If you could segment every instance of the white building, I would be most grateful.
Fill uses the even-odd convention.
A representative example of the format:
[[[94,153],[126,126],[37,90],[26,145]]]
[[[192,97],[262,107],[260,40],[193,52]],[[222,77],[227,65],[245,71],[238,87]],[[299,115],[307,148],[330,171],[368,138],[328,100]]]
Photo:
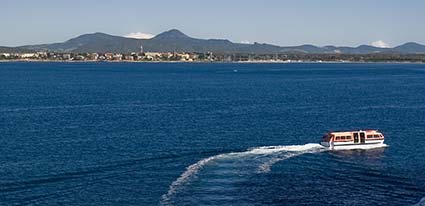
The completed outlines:
[[[3,56],[7,58],[11,56],[10,53],[0,53],[0,56]]]
[[[37,58],[38,56],[38,54],[34,53],[22,53],[21,55],[20,53],[20,58]]]

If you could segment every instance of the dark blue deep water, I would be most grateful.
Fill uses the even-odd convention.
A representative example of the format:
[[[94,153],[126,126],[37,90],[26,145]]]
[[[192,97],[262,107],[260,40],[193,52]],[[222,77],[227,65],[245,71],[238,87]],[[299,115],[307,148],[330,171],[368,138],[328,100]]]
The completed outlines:
[[[403,64],[164,64],[96,63],[0,63],[0,205],[249,205],[415,205],[425,196],[425,65]],[[325,131],[379,128],[385,135],[389,147],[362,151],[326,152],[316,145]]]

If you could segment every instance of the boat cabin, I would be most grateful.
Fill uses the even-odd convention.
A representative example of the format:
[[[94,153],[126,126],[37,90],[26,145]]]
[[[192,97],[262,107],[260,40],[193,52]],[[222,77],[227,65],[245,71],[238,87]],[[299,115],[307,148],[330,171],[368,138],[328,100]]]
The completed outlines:
[[[378,144],[383,144],[384,139],[384,135],[380,132],[377,130],[359,130],[357,131],[335,132],[329,132],[325,134],[322,138],[321,144],[324,146],[328,147],[333,148],[337,146],[339,147],[346,146],[344,147],[351,146],[365,145]]]

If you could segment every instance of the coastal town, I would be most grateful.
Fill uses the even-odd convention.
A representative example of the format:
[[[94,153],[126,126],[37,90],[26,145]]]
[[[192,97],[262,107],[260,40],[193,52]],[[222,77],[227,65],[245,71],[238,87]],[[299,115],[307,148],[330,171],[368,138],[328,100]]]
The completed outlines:
[[[44,52],[36,52],[24,53],[20,52],[14,53],[0,53],[0,61],[40,61],[79,62],[276,62],[281,63],[304,62],[391,62],[406,62],[425,63],[425,54],[366,54],[314,54],[298,53],[276,54],[239,54],[217,53],[208,52],[206,53],[195,53],[185,52],[181,53],[173,52],[143,52],[121,53],[70,53]]]
[[[149,52],[137,53],[135,52],[127,54],[117,53],[66,53],[44,52],[35,52],[33,53],[0,53],[0,60],[4,60],[43,61],[132,61],[184,61],[189,62],[203,60],[210,61],[214,61],[214,56],[210,53],[205,55],[189,53],[169,53]]]

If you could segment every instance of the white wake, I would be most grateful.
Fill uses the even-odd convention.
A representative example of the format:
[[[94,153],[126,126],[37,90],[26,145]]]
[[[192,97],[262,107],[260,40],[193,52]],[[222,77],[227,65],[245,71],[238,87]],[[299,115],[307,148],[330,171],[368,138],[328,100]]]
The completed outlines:
[[[420,202],[414,205],[415,206],[425,206],[425,197],[423,198],[422,198]]]
[[[274,164],[280,161],[293,157],[308,153],[313,153],[322,152],[328,149],[318,144],[306,144],[304,145],[280,146],[271,146],[251,148],[246,151],[242,152],[236,152],[221,154],[203,159],[194,164],[190,165],[183,174],[170,185],[167,193],[162,196],[161,203],[163,205],[172,205],[171,201],[174,196],[180,188],[184,187],[190,180],[194,178],[199,171],[206,165],[210,163],[218,160],[231,159],[236,159],[248,157],[261,157],[260,164],[258,167],[256,172],[264,173],[265,172],[269,172]]]

